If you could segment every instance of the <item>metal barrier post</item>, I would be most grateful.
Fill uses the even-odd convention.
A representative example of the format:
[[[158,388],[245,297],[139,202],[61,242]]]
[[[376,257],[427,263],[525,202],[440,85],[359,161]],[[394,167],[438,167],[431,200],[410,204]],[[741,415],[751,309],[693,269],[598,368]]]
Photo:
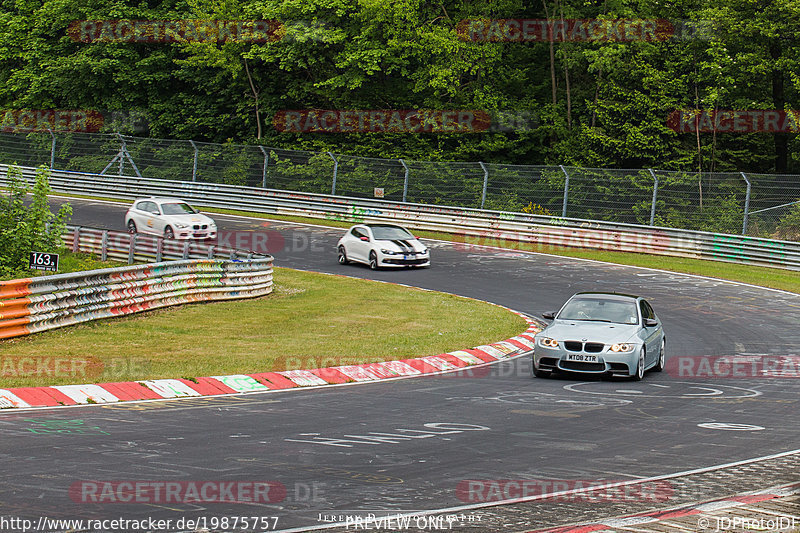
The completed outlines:
[[[163,253],[163,238],[159,237],[157,238],[156,247],[156,262],[160,262],[162,261]]]
[[[569,182],[569,178],[570,178],[568,173],[563,165],[559,165],[566,178],[565,181],[563,200],[562,211],[562,218],[566,218],[567,214],[568,196]]]
[[[404,182],[402,200],[404,204],[407,200],[407,195],[409,180],[409,169],[403,159],[398,160],[405,169]]]
[[[208,259],[213,259],[214,257],[215,248],[212,244],[210,247],[209,245],[207,256]]]
[[[189,140],[194,150],[193,166],[192,173],[192,181],[195,182],[196,180],[197,169],[198,161],[198,149],[194,141],[193,140]]]
[[[108,231],[104,230],[102,233],[101,244],[101,261],[107,261],[108,243]]]
[[[484,207],[487,193],[488,179],[489,174],[487,168],[483,162],[479,162],[479,166],[480,165],[484,172],[484,177],[482,190],[482,194],[480,208],[483,209]]]
[[[259,145],[259,149],[260,149],[264,156],[264,161],[262,173],[262,188],[266,188],[267,180],[267,175],[269,160],[269,153],[265,150],[263,146]]]
[[[326,152],[331,158],[334,162],[334,170],[332,184],[331,195],[336,195],[336,186],[338,170],[338,162],[332,152]]]
[[[748,223],[749,213],[749,208],[751,192],[751,183],[747,177],[744,172],[740,172],[747,185],[743,220],[742,235],[746,235]]]
[[[189,258],[189,247],[190,243],[187,239],[184,243],[182,258],[185,260]]]
[[[72,252],[75,253],[79,252],[80,248],[80,231],[81,227],[79,226],[75,228],[74,233],[73,241]]]
[[[135,257],[135,250],[137,242],[137,234],[131,234],[130,244],[129,245],[128,264],[133,264]]]
[[[650,226],[654,226],[654,220],[656,208],[657,195],[658,185],[658,178],[652,169],[648,169],[650,173],[654,180],[652,200],[650,218]]]

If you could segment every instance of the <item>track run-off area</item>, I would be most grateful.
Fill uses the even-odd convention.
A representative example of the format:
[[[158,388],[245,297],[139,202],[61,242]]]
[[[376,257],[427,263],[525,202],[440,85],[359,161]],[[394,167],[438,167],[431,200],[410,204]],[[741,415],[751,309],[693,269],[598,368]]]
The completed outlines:
[[[0,412],[0,456],[4,465],[0,487],[0,517],[19,517],[40,525],[40,519],[170,520],[170,530],[259,531],[354,526],[372,514],[371,528],[398,529],[405,524],[388,520],[400,516],[412,517],[410,528],[476,532],[535,530],[717,499],[800,481],[800,454],[791,453],[800,441],[800,380],[786,374],[758,375],[747,362],[766,357],[776,361],[800,355],[800,295],[707,278],[568,258],[428,240],[433,262],[428,269],[372,271],[365,267],[337,264],[335,245],[343,229],[213,214],[221,232],[229,232],[230,244],[265,241],[278,266],[400,283],[485,300],[537,317],[554,310],[577,291],[610,291],[642,295],[652,303],[667,332],[667,372],[648,373],[642,382],[569,376],[532,380],[529,355],[487,366],[485,372],[463,373],[325,388],[166,401]],[[128,204],[69,199],[74,209],[72,224],[124,231],[123,216]],[[717,364],[722,356],[737,357],[738,367]],[[589,493],[581,491],[587,486],[605,487]]]

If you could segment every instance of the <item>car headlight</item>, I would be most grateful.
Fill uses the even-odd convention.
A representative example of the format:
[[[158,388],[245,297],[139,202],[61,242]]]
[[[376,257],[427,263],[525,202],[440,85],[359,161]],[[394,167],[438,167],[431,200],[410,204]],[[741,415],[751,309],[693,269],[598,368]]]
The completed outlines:
[[[559,342],[554,339],[546,337],[541,337],[537,339],[539,345],[544,347],[551,348],[556,348],[558,347],[558,343]]]
[[[216,228],[216,225],[214,221],[212,221],[209,223],[209,227],[212,228]]]
[[[402,252],[397,252],[389,250],[383,249],[380,250],[383,254],[390,255],[400,254]]]
[[[179,229],[184,229],[190,227],[186,224],[178,223],[175,223],[175,226]]]
[[[617,343],[610,346],[610,351],[615,352],[630,352],[634,350],[635,346],[629,343]]]

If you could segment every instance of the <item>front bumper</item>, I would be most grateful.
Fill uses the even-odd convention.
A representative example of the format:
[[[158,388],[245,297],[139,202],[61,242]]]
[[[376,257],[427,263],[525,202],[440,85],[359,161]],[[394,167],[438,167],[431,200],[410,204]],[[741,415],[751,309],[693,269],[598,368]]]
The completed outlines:
[[[538,345],[534,349],[533,360],[534,367],[538,370],[556,372],[575,372],[591,374],[606,374],[624,376],[631,376],[635,374],[637,368],[640,348],[636,348],[632,352],[624,353],[618,353],[607,351],[591,354],[571,352],[561,349],[548,349]],[[568,360],[567,355],[574,356],[585,356],[596,357],[597,361],[586,361]]]
[[[386,255],[388,254],[378,253],[378,259],[379,265],[383,267],[397,267],[414,266],[421,267],[430,265],[430,259],[429,254]]]

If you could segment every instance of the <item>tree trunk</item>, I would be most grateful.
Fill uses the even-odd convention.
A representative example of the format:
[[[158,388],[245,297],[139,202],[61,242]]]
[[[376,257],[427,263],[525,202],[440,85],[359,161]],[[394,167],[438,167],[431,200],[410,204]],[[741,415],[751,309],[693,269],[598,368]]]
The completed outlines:
[[[252,91],[255,104],[255,113],[257,125],[257,139],[262,139],[262,126],[260,118],[259,99],[259,92],[254,85],[252,77],[249,68],[248,63],[245,57],[244,62],[247,76],[250,87]]]
[[[789,140],[787,132],[774,132],[775,156],[775,172],[779,174],[786,174],[788,167],[788,148]],[[784,111],[785,101],[784,85],[785,81],[783,72],[780,68],[774,67],[772,71],[772,97],[774,109],[778,111]],[[781,47],[779,42],[773,41],[770,45],[770,54],[772,58],[772,64],[777,65],[778,61],[782,55]]]

